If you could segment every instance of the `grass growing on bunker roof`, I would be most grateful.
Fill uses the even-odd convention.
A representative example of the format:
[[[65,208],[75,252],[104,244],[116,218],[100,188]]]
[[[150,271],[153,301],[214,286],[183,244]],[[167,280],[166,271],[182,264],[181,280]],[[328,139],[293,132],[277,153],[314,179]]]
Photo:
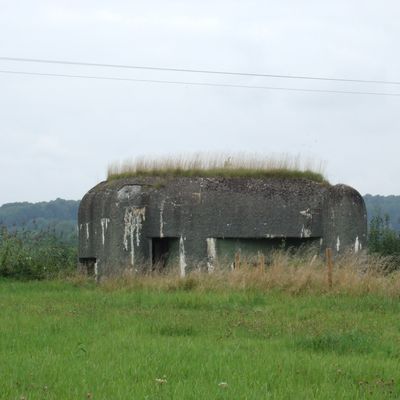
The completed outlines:
[[[170,176],[205,177],[248,178],[275,178],[306,179],[318,182],[328,182],[323,173],[323,167],[321,163],[317,164],[311,160],[304,161],[298,156],[281,155],[265,156],[254,154],[238,154],[234,155],[224,154],[205,154],[197,153],[192,155],[155,157],[139,157],[134,160],[111,164],[108,168],[107,180],[112,180],[140,176],[157,176],[166,177]]]

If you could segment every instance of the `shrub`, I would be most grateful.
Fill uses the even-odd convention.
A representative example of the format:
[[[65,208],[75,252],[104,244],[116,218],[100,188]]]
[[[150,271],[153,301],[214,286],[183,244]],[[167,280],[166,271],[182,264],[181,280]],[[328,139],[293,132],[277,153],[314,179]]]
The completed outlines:
[[[400,257],[400,238],[398,233],[392,229],[391,230],[389,215],[382,216],[378,214],[372,218],[370,224],[368,241],[369,249],[370,253],[376,253],[385,256],[391,256]]]
[[[370,254],[376,254],[380,256],[386,257],[389,262],[386,270],[389,272],[400,269],[400,238],[398,233],[391,228],[389,215],[382,216],[379,214],[372,218],[369,226],[368,245]]]
[[[0,277],[4,277],[24,280],[52,278],[60,275],[64,275],[73,271],[76,266],[77,254],[76,245],[66,243],[56,236],[50,231],[33,232],[29,231],[19,231],[11,233],[3,226],[0,233]]]

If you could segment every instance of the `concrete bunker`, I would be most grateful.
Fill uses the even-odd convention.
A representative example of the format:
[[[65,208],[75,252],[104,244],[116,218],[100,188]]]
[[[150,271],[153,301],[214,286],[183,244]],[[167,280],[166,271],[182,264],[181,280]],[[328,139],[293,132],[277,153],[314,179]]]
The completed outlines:
[[[171,176],[162,178],[157,176],[133,176],[101,182],[84,196],[79,208],[79,253],[80,267],[98,277],[145,271],[164,270],[177,267],[182,275],[195,268],[211,271],[220,265],[233,263],[236,252],[246,255],[263,254],[267,256],[271,249],[284,246],[289,247],[311,244],[322,251],[331,246],[335,253],[357,252],[366,246],[367,223],[365,206],[361,195],[351,187],[343,185],[332,186],[327,183],[300,178],[206,177]]]

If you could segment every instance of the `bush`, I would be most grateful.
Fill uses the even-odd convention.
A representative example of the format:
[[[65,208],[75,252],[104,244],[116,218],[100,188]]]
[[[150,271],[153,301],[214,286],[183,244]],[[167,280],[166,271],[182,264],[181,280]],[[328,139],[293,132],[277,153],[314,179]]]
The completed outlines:
[[[369,231],[368,244],[370,253],[378,254],[384,256],[392,256],[400,259],[400,238],[398,233],[391,228],[390,223],[390,219],[388,215],[383,216],[377,215],[371,219]]]
[[[34,232],[30,231],[19,231],[11,233],[4,227],[0,230],[0,277],[4,277],[24,280],[52,278],[72,272],[76,266],[77,254],[76,245],[64,242],[51,231]]]

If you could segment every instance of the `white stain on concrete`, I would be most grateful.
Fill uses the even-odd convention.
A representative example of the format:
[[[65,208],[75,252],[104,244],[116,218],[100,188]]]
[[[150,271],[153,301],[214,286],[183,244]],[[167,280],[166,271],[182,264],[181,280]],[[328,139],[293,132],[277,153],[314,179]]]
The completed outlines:
[[[187,266],[186,262],[186,258],[184,244],[184,239],[181,235],[179,243],[179,260],[180,272],[180,276],[183,277],[186,275],[186,266]]]
[[[339,253],[340,251],[340,246],[341,244],[339,236],[337,236],[336,247],[337,252]]]
[[[208,254],[207,261],[207,266],[208,272],[213,272],[215,269],[215,264],[217,256],[216,251],[216,239],[214,238],[208,238],[206,239],[207,245],[207,256]]]
[[[109,225],[110,219],[108,218],[102,218],[100,222],[101,222],[102,236],[102,243],[104,247],[105,242],[105,238],[106,232],[108,228],[108,223]]]
[[[89,223],[85,223],[86,231],[86,239],[89,240],[89,235],[90,237],[89,230]]]
[[[98,280],[98,260],[96,260],[96,262],[94,264],[94,273],[96,281]]]
[[[309,219],[312,219],[312,214],[309,208],[308,209],[301,211],[300,210],[300,214],[304,216]]]
[[[323,238],[320,238],[320,245],[322,248],[323,242]]]
[[[145,219],[145,207],[141,208],[133,207],[129,207],[125,209],[124,224],[124,237],[123,241],[125,250],[128,251],[130,246],[131,261],[131,265],[134,266],[135,260],[135,251],[134,246],[138,247],[140,244],[140,238],[142,223]]]
[[[202,203],[201,202],[201,192],[196,192],[192,193],[193,198],[197,201],[198,204]]]
[[[355,240],[354,251],[356,253],[360,252],[358,251],[361,250],[361,246],[358,236],[357,236]]]
[[[300,233],[300,237],[303,238],[307,238],[311,237],[312,231],[311,233],[311,229],[307,228],[303,225]]]
[[[142,188],[141,185],[126,185],[120,189],[117,194],[117,197],[119,201],[130,200],[130,199],[135,197],[136,195],[140,193]]]
[[[164,236],[163,230],[164,228],[164,222],[163,217],[165,202],[165,200],[162,200],[160,206],[160,238],[163,238]]]

